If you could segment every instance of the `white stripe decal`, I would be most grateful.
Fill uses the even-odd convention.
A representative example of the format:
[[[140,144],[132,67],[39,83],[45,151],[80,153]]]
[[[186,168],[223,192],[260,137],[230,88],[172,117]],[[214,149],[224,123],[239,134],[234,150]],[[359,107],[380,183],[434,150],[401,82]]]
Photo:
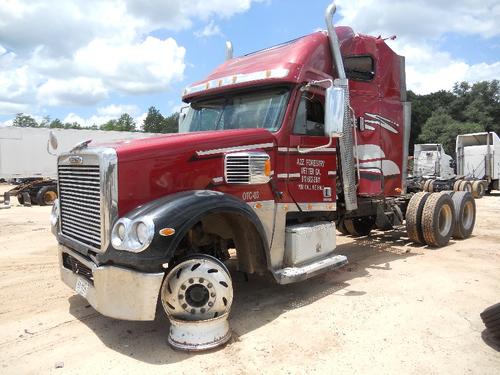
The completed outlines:
[[[291,178],[300,178],[301,174],[300,176],[300,173],[292,173],[288,174],[288,177]]]
[[[276,175],[278,176],[276,177],[281,178],[288,178],[288,174],[286,173],[281,173]]]
[[[337,172],[335,171],[328,171],[328,175],[331,176],[336,176]]]
[[[199,156],[211,155],[216,154],[228,152],[232,152],[250,150],[260,148],[269,148],[274,146],[274,144],[272,143],[264,143],[262,144],[247,145],[232,147],[224,148],[209,150],[200,151],[196,151],[196,154]]]
[[[266,70],[249,73],[232,75],[233,76],[227,76],[204,82],[203,83],[191,86],[185,88],[184,95],[190,94],[224,86],[260,80],[282,78],[286,77],[289,73],[289,69],[283,68],[278,68],[276,69]]]
[[[307,151],[312,149],[316,150],[313,152],[335,152],[336,150],[336,148],[327,148],[315,149],[314,147],[312,148],[301,148],[301,151]],[[278,152],[298,152],[298,148],[292,148],[282,147],[278,147]]]
[[[212,179],[213,183],[219,183],[223,182],[223,177],[215,177]]]

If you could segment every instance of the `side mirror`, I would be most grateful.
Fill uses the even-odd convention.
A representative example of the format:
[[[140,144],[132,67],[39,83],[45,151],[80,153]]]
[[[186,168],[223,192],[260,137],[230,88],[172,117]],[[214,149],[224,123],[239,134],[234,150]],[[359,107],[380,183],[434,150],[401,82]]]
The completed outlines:
[[[51,147],[54,151],[57,150],[58,146],[58,142],[56,137],[51,130],[49,133],[49,139],[47,143],[47,152],[51,155],[57,155],[57,154],[53,152],[52,153],[50,149]]]
[[[58,142],[56,137],[52,131],[50,131],[49,134],[49,141],[51,146],[55,151],[58,147]]]
[[[345,106],[345,91],[342,87],[331,86],[326,89],[325,100],[325,136],[330,137],[341,137],[343,133],[343,125]]]

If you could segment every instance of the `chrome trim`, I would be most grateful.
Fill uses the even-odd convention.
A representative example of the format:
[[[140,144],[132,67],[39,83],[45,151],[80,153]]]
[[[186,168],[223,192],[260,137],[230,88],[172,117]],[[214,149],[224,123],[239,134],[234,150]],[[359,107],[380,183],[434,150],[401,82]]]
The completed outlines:
[[[265,174],[265,164],[270,160],[270,156],[265,152],[239,152],[235,153],[226,154],[224,158],[224,177],[227,184],[263,184],[268,183],[271,177]]]
[[[262,143],[260,144],[246,145],[230,147],[217,149],[208,150],[196,151],[197,156],[202,156],[218,154],[228,152],[234,152],[250,150],[257,149],[269,148],[274,147],[274,143]]]
[[[66,253],[80,262],[91,270],[94,283],[89,285],[84,297],[95,310],[106,316],[118,319],[147,321],[155,319],[157,300],[163,278],[165,273],[143,273],[120,267],[112,266],[98,266],[66,246],[59,245],[59,262],[60,274],[62,281],[75,291],[77,281],[80,277],[71,270],[64,267],[62,259],[62,254]]]
[[[64,189],[68,192],[68,196],[72,196],[81,201],[81,205],[67,204],[65,210],[59,210],[59,221],[57,234],[68,244],[75,243],[78,248],[92,249],[97,252],[103,252],[109,247],[112,225],[118,215],[118,175],[116,150],[109,148],[97,147],[85,149],[72,153],[64,153],[58,156],[58,170],[61,169],[61,175],[69,178],[75,177],[83,181],[87,190],[99,193],[100,210],[96,211],[95,206],[91,204],[96,201],[95,196],[86,194],[80,190],[81,184],[60,182]],[[100,220],[100,248],[81,242],[84,238],[78,231],[86,232],[81,228],[75,228],[74,223],[70,225],[66,224],[66,230],[71,236],[63,234],[61,230],[61,220],[63,215],[71,218],[77,222],[87,221],[86,224],[96,228],[97,221]],[[70,169],[73,165],[70,160],[76,156],[81,157],[83,162],[78,166],[84,170],[86,165],[92,163],[99,165],[99,172],[92,173],[91,169],[84,171],[90,176],[77,176],[65,170],[66,165]],[[58,196],[61,197],[59,183],[58,185]],[[63,196],[61,202],[65,202]]]

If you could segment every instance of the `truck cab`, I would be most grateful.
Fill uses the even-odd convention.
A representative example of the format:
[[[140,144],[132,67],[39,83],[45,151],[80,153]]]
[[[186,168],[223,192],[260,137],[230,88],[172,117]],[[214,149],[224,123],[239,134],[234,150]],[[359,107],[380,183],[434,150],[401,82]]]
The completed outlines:
[[[410,107],[406,100],[404,58],[396,54],[382,38],[355,33],[350,27],[335,27],[327,22],[328,31],[321,31],[241,57],[231,57],[204,79],[187,87],[182,98],[188,107],[181,112],[179,134],[90,146],[60,155],[58,159],[59,202],[53,208],[52,229],[58,240],[61,276],[65,283],[87,299],[97,311],[114,318],[136,320],[154,320],[158,301],[172,321],[209,321],[228,315],[233,294],[230,274],[223,262],[236,256],[239,270],[248,273],[270,274],[279,285],[296,282],[345,265],[348,258],[336,252],[336,229],[354,235],[367,235],[375,226],[386,230],[404,221],[402,209],[408,202],[405,188],[409,133]],[[327,19],[332,19],[334,4],[327,9]],[[185,348],[181,342],[172,338],[173,346]],[[223,333],[216,342],[228,340]]]

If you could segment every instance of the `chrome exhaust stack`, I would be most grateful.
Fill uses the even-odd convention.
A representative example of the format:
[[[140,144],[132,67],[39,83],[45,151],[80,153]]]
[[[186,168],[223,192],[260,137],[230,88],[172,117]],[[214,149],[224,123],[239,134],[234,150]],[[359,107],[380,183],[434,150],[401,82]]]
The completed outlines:
[[[231,60],[233,57],[233,46],[231,41],[226,41],[226,45],[225,43],[226,48],[226,52],[225,61]]]
[[[349,96],[349,89],[337,35],[333,23],[333,17],[336,11],[336,6],[333,1],[327,8],[325,12],[325,20],[328,32],[329,41],[336,70],[339,78],[335,80],[334,85],[343,88],[345,92],[343,128],[343,135],[340,137],[339,144],[342,170],[343,188],[346,210],[352,211],[357,209],[357,188],[355,178],[354,154],[353,153],[353,125],[351,119],[351,112]]]

